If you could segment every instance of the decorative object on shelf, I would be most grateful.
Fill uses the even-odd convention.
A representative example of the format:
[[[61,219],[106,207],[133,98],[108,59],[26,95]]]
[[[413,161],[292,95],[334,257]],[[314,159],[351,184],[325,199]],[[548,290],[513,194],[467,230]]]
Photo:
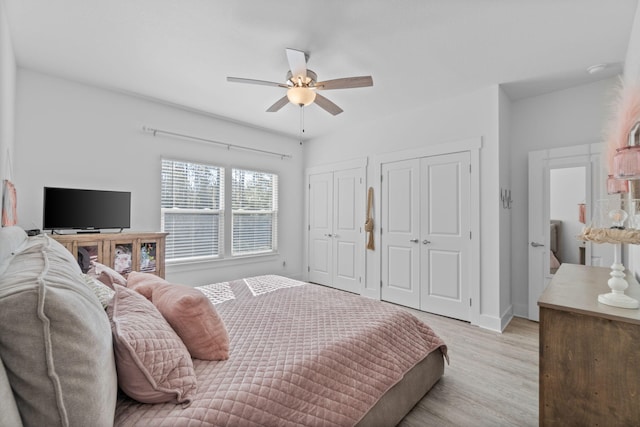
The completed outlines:
[[[583,224],[586,224],[586,204],[584,203],[580,203],[578,204],[579,208],[579,222]]]
[[[617,150],[629,145],[629,141],[632,129],[640,120],[640,84],[625,82],[621,79],[617,89],[617,98],[613,104],[612,115],[607,126],[606,133],[606,148],[605,152],[607,157],[606,162],[610,174],[616,176],[614,165],[614,158],[617,154]]]
[[[613,167],[614,177],[618,179],[629,180],[635,180],[640,179],[640,120],[634,124],[629,133],[626,146],[617,149],[613,159]]]
[[[614,245],[614,261],[611,267],[610,278],[607,283],[612,292],[598,295],[598,301],[611,306],[634,309],[640,306],[637,300],[628,296],[624,292],[629,286],[625,278],[625,268],[620,259],[621,244],[640,244],[640,217],[636,215],[629,215],[629,212],[635,212],[640,205],[640,199],[621,199],[612,198],[598,202],[598,212],[591,225],[585,228],[577,239],[597,243],[610,243]]]
[[[629,287],[625,279],[624,267],[620,259],[622,244],[640,244],[640,83],[621,80],[618,89],[617,99],[613,105],[613,112],[606,131],[606,162],[609,173],[606,185],[609,198],[599,202],[596,216],[589,227],[585,228],[578,239],[598,243],[610,243],[614,245],[614,258],[608,283],[611,292],[597,296],[599,302],[613,306],[634,309],[639,307],[640,303],[623,292]]]
[[[629,192],[629,183],[627,179],[617,179],[612,175],[608,175],[607,182],[607,194],[623,194]]]

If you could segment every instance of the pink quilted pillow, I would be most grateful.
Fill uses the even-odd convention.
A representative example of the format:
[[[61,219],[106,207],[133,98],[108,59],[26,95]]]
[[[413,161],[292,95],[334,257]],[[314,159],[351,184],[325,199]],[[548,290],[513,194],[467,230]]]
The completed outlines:
[[[144,403],[154,403],[167,402],[190,403],[196,391],[196,378],[192,360],[184,344],[153,304],[136,292],[115,284],[116,294],[107,307],[107,313],[111,322],[114,350],[119,386],[129,397]]]
[[[97,279],[101,282],[113,289],[114,289],[114,284],[117,284],[121,286],[127,286],[127,280],[119,273],[113,269],[107,266],[97,262],[92,262],[91,266],[87,274]]]
[[[149,273],[134,272],[129,273],[127,283],[128,287],[143,295],[153,303],[183,341],[193,358],[205,360],[225,360],[229,358],[229,337],[223,321],[218,314],[213,305],[203,293],[194,288],[183,285],[172,284],[159,277]]]

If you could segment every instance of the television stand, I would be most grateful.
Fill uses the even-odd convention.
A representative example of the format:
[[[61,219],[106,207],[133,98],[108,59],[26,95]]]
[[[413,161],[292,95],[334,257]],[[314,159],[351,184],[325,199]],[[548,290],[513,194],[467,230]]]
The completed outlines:
[[[82,271],[86,273],[90,266],[90,261],[95,261],[110,267],[124,275],[132,271],[138,271],[151,273],[163,278],[165,274],[165,244],[167,232],[147,232],[139,233],[135,232],[101,233],[97,230],[79,230],[78,234],[58,234],[49,236],[59,242],[69,250],[77,260]]]

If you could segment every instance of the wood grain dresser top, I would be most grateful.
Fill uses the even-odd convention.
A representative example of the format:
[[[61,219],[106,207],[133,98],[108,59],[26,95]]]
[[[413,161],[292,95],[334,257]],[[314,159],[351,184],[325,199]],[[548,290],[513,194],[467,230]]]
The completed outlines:
[[[538,304],[540,308],[547,308],[583,314],[636,324],[640,324],[640,310],[614,307],[598,302],[598,295],[610,292],[607,282],[609,278],[610,268],[602,267],[595,267],[563,263],[539,299]],[[640,286],[631,273],[627,272],[626,280],[629,284],[625,294],[640,301]]]

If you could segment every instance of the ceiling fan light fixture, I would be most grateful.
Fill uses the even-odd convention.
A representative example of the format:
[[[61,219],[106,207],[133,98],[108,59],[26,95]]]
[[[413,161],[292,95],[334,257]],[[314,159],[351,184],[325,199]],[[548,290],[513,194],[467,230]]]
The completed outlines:
[[[293,86],[287,90],[287,97],[291,103],[301,106],[307,106],[314,102],[316,96],[316,92],[306,87]]]

